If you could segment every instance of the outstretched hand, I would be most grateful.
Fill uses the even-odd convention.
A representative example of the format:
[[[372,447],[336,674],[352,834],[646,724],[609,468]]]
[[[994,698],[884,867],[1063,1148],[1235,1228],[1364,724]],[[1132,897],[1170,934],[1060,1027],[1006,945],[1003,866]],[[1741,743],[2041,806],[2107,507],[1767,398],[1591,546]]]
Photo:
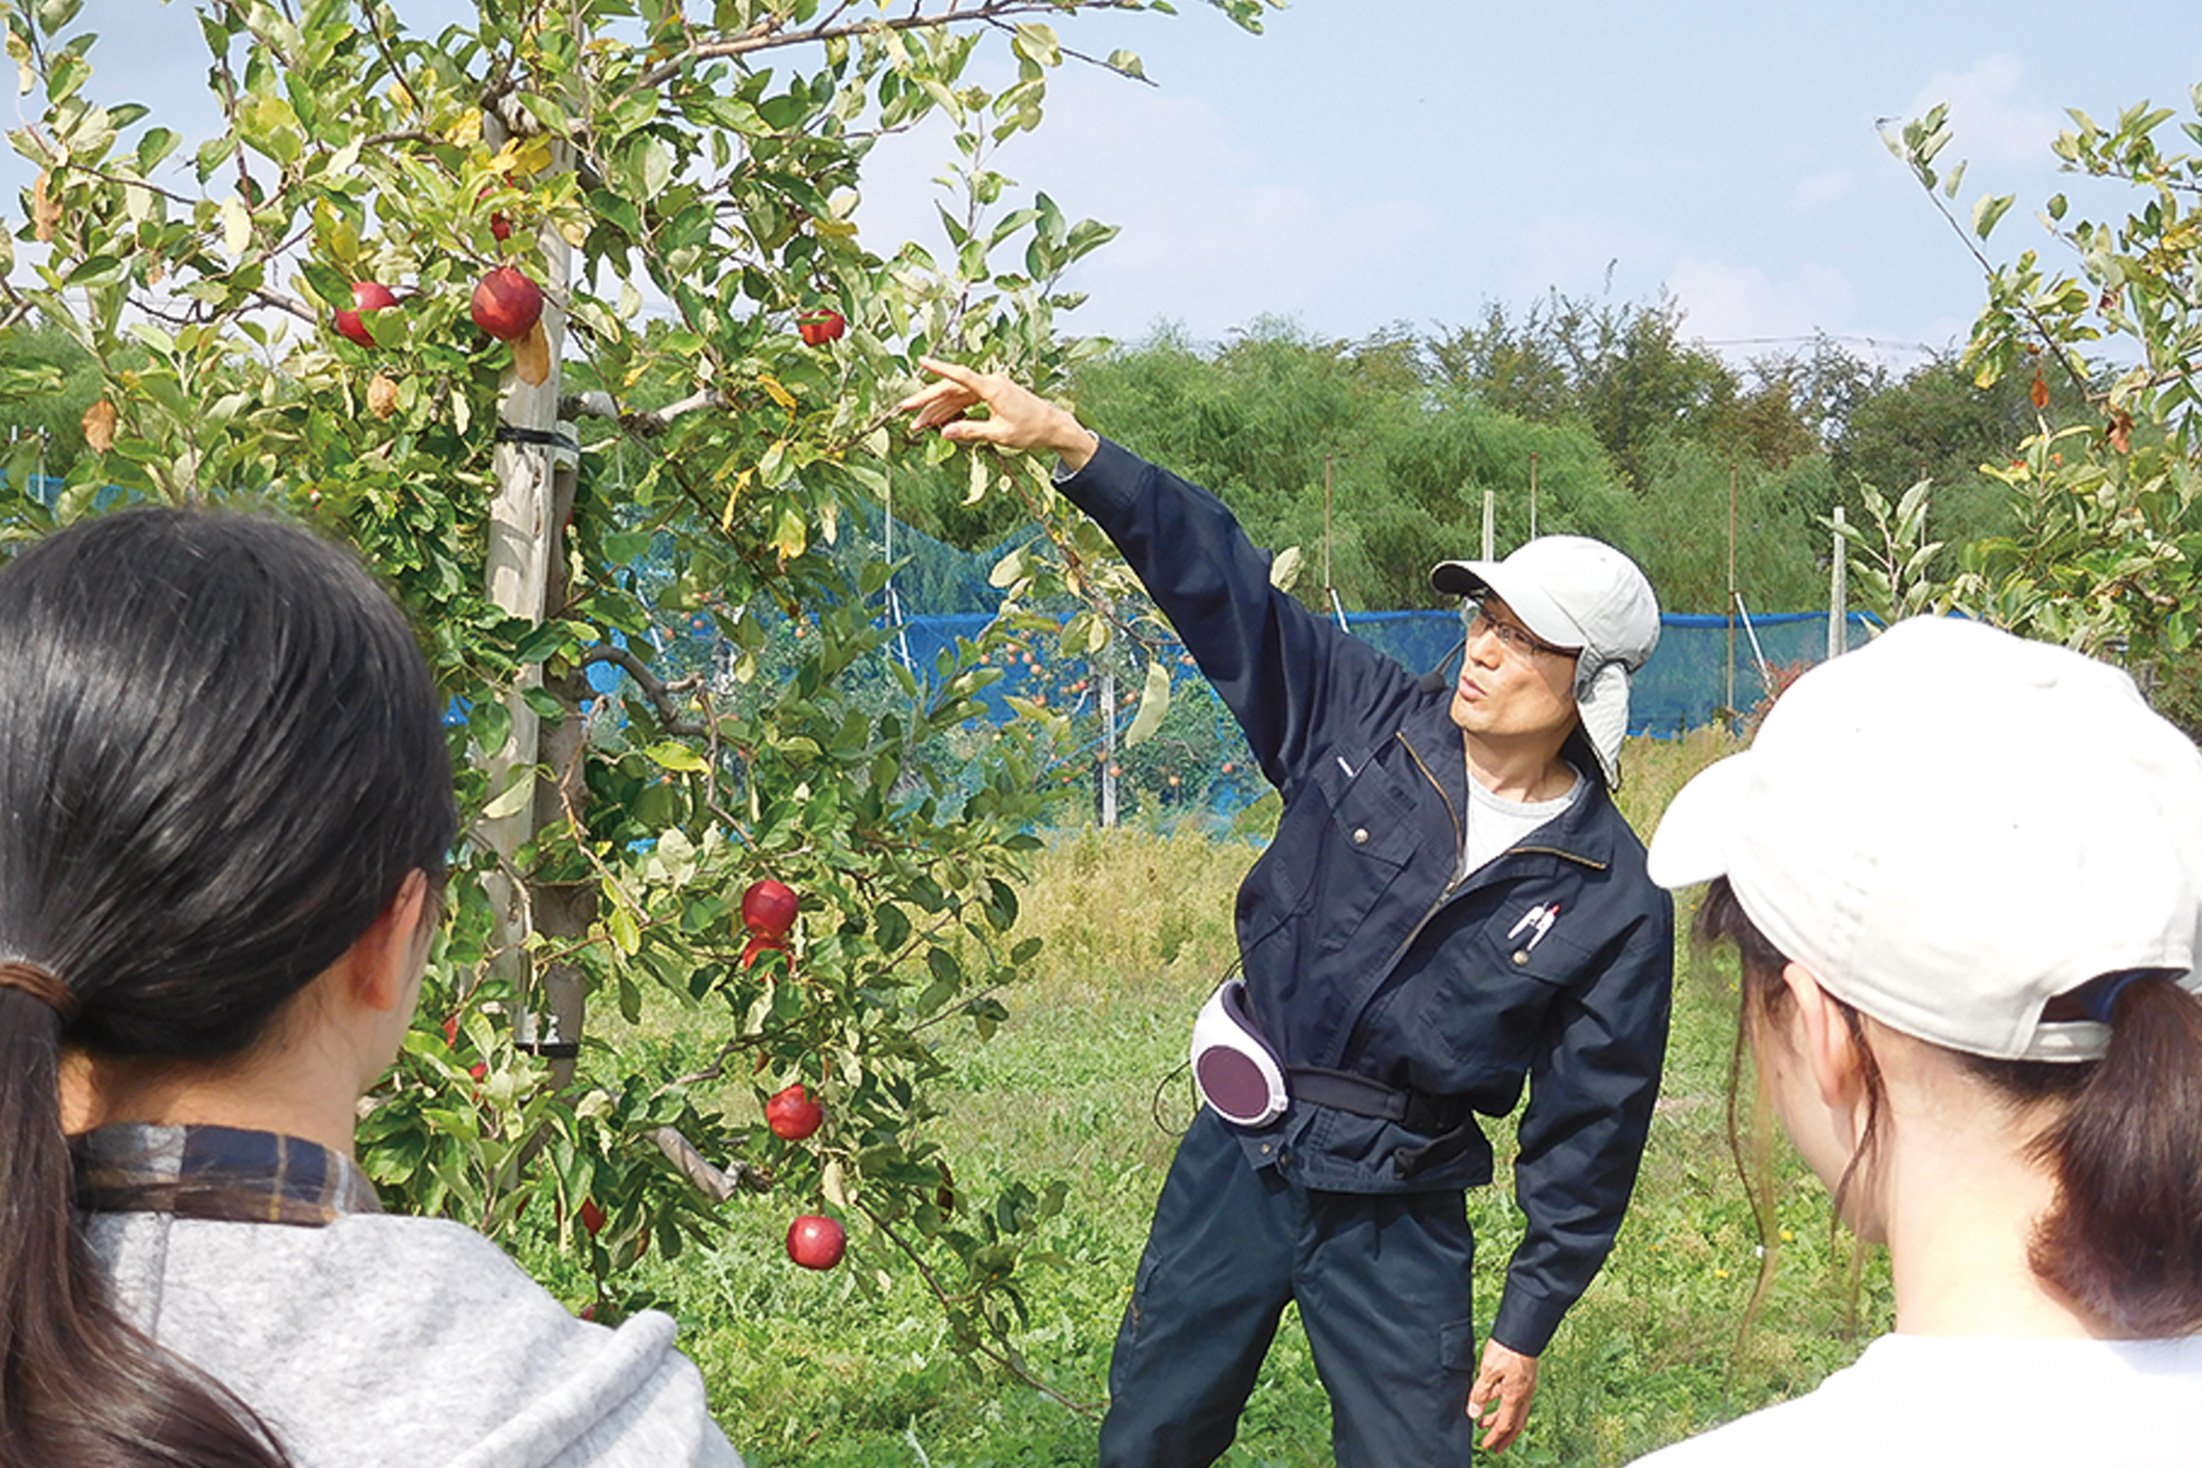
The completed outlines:
[[[897,409],[913,414],[913,426],[921,430],[940,426],[943,436],[959,443],[985,443],[1022,451],[1054,451],[1073,472],[1084,467],[1095,451],[1096,439],[1070,412],[1041,398],[1003,375],[978,373],[957,364],[926,357],[920,363],[939,379],[901,401]],[[991,415],[980,420],[963,416],[970,408],[983,404]]]
[[[1538,1357],[1522,1355],[1494,1340],[1487,1340],[1478,1373],[1467,1400],[1467,1415],[1486,1430],[1479,1446],[1490,1452],[1502,1451],[1518,1436],[1527,1419],[1536,1384]]]

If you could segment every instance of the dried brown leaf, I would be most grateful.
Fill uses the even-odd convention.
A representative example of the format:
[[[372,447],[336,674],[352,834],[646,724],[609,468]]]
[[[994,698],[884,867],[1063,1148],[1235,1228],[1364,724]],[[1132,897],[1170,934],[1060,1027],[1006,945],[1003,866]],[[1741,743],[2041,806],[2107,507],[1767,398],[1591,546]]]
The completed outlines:
[[[34,185],[32,209],[35,239],[43,243],[49,243],[53,240],[62,215],[60,203],[54,196],[51,170],[41,170]]]
[[[398,408],[398,383],[386,374],[378,372],[369,382],[366,395],[367,406],[378,420],[388,420]]]
[[[526,335],[513,343],[515,369],[521,381],[532,387],[542,386],[549,378],[551,363],[548,339],[542,323],[538,321]]]
[[[117,410],[111,402],[103,398],[89,407],[82,416],[81,427],[88,446],[96,453],[104,453],[111,447],[115,437],[118,415]]]

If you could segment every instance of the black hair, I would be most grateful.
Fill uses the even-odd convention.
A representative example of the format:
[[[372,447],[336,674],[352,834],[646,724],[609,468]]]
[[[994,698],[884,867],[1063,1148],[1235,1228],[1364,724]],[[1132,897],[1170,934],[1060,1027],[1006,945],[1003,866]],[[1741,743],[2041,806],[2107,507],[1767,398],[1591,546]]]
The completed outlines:
[[[240,1402],[130,1329],[110,1299],[75,1206],[57,1086],[62,1051],[199,1065],[248,1051],[287,1002],[362,936],[416,869],[440,880],[457,822],[434,682],[404,616],[351,555],[291,525],[240,514],[131,510],[63,530],[0,570],[0,959],[32,964],[58,977],[73,999],[70,1015],[17,988],[0,988],[0,1461],[56,1465],[266,1465],[287,1462],[275,1438]]]
[[[2163,972],[2119,976],[2106,1053],[2098,1060],[2073,1062],[1998,1059],[1949,1050],[1967,1072],[2017,1109],[2049,1102],[2057,1114],[2030,1146],[2056,1183],[2055,1201],[2036,1223],[2028,1248],[2033,1272],[2113,1337],[2168,1338],[2202,1331],[2202,1140],[2202,1001]],[[1731,1068],[1730,1133],[1741,1166],[1734,1107],[1741,1052],[1751,1025],[1775,1018],[1791,1001],[1781,973],[1789,960],[1752,923],[1724,877],[1713,882],[1698,910],[1695,931],[1699,942],[1734,941],[1742,970],[1737,1064]],[[1835,1190],[1837,1211],[1860,1172],[1870,1175],[1887,1097],[1862,1017],[1853,1005],[1834,999],[1862,1059],[1865,1117],[1858,1147]],[[1766,1184],[1746,1167],[1745,1182],[1757,1206]]]

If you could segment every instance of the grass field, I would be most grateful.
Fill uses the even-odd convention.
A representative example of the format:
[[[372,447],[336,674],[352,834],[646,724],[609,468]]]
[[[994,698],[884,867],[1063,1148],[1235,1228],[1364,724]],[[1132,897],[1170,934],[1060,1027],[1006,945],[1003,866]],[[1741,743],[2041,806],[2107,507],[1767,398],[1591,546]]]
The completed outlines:
[[[1104,1397],[1108,1354],[1175,1138],[1154,1120],[1157,1085],[1182,1058],[1189,1019],[1230,960],[1232,891],[1258,849],[1250,842],[1128,829],[1065,833],[1038,860],[1020,926],[1047,940],[1031,982],[1006,998],[1014,1017],[989,1043],[959,1038],[945,1136],[965,1190],[1007,1173],[1070,1184],[1071,1205],[1046,1227],[1053,1256],[1025,1282],[1033,1326],[1020,1342],[1034,1370],[1069,1398],[1097,1405]],[[1739,1347],[1737,1331],[1759,1269],[1757,1228],[1727,1152],[1724,1096],[1734,1025],[1732,974],[1679,954],[1674,1041],[1637,1198],[1611,1261],[1546,1354],[1531,1427],[1501,1461],[1514,1465],[1615,1464],[1754,1407],[1808,1389],[1887,1322],[1887,1287],[1878,1263],[1866,1269],[1856,1333],[1846,1329],[1850,1241],[1831,1236],[1824,1194],[1789,1157],[1777,1154],[1781,1265],[1758,1326]],[[1017,1382],[966,1366],[950,1347],[938,1310],[907,1270],[875,1294],[858,1287],[879,1261],[860,1227],[843,1269],[814,1276],[788,1266],[779,1248],[788,1206],[769,1197],[730,1203],[721,1244],[645,1270],[641,1282],[676,1313],[726,1429],[752,1464],[938,1468],[1091,1463],[1096,1423]],[[1328,1464],[1328,1409],[1297,1323],[1288,1316],[1226,1464]],[[1646,835],[1674,788],[1727,746],[1706,734],[1631,747],[1623,808]],[[1495,1125],[1500,1183],[1469,1196],[1479,1249],[1479,1314],[1487,1319],[1520,1224],[1506,1182],[1512,1130]],[[609,1066],[627,1046],[673,1043],[673,1015],[646,1014],[639,1028],[613,1032]],[[568,1266],[547,1252],[525,1262],[576,1299],[586,1293]],[[1164,1120],[1178,1128],[1190,1116],[1190,1092],[1181,1079],[1162,1092]]]

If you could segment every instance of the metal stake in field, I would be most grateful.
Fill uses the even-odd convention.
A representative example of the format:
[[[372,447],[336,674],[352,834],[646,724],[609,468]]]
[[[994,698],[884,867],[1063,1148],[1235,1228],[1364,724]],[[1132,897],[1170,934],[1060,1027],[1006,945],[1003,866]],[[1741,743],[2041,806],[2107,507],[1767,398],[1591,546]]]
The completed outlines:
[[[1342,631],[1350,631],[1342,603],[1333,584],[1331,566],[1332,524],[1331,514],[1332,498],[1332,470],[1334,455],[1325,454],[1325,493],[1324,560],[1323,575],[1326,600]]]
[[[1844,533],[1845,509],[1837,505],[1833,511],[1833,539],[1830,574],[1831,582],[1827,650],[1827,657],[1831,659],[1847,651],[1847,540]]]
[[[1737,469],[1731,465],[1727,544],[1727,577],[1725,699],[1730,733],[1736,732],[1737,720],[1735,693],[1735,605],[1738,592],[1736,577],[1736,533]]]
[[[1104,828],[1115,828],[1118,820],[1117,751],[1117,685],[1113,670],[1104,670],[1101,676],[1101,708],[1104,726],[1104,756],[1101,772],[1101,823]]]

